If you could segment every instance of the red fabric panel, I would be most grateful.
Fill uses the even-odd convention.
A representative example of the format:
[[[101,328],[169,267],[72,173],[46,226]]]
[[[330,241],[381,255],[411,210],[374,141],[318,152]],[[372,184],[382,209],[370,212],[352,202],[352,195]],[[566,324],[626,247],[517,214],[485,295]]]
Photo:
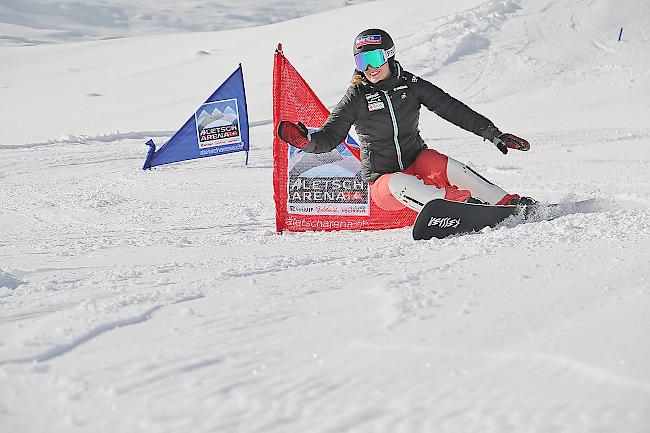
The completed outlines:
[[[418,214],[408,208],[395,212],[382,210],[369,198],[369,213],[365,215],[351,215],[303,214],[298,209],[290,212],[288,208],[289,192],[289,175],[288,170],[289,146],[278,137],[277,128],[280,121],[284,120],[296,122],[301,121],[309,127],[321,127],[329,116],[329,112],[313,91],[282,53],[282,45],[278,45],[274,60],[273,97],[274,140],[273,145],[274,167],[273,177],[274,187],[274,198],[276,206],[276,230],[280,232],[286,230],[292,231],[373,230],[403,227],[412,225]],[[364,191],[348,191],[344,193],[346,200],[365,199],[369,194]],[[345,143],[346,147],[358,160],[360,156],[358,147]]]

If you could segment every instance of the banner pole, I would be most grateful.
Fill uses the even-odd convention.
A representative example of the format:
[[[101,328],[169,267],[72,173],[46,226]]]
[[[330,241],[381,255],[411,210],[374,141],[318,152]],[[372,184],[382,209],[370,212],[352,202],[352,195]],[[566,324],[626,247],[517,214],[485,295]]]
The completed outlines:
[[[248,114],[248,110],[246,94],[244,78],[243,72],[243,68],[240,62],[238,68],[241,70],[242,84],[242,89],[244,102],[244,106],[246,111],[246,116],[247,138],[248,140],[246,152],[245,165],[248,166],[249,157],[250,143],[250,122]]]
[[[151,160],[155,154],[156,148],[155,144],[152,139],[149,139],[145,144],[149,147],[147,156],[145,162],[143,166],[143,170],[147,170],[147,169],[151,170]]]
[[[284,218],[284,212],[278,205],[278,199],[282,196],[281,187],[278,183],[277,176],[280,170],[279,165],[280,152],[279,148],[280,144],[277,136],[277,126],[279,122],[280,106],[280,100],[282,80],[281,67],[282,59],[284,59],[282,44],[278,43],[277,49],[275,50],[274,61],[272,92],[273,92],[273,179],[276,222],[276,232],[280,234],[284,231],[285,227]]]

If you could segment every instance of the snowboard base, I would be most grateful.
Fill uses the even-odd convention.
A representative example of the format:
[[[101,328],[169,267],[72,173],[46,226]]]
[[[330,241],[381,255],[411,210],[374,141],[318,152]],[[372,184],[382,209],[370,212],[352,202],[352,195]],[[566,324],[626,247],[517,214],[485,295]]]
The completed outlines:
[[[413,227],[413,239],[418,240],[427,240],[433,238],[442,238],[453,235],[478,231],[486,227],[494,227],[505,219],[522,211],[522,207],[512,206],[500,206],[484,204],[477,204],[456,202],[443,199],[434,199],[426,204],[419,214]]]
[[[526,207],[520,206],[506,206],[483,204],[462,203],[441,199],[436,199],[428,202],[420,212],[414,224],[412,233],[415,240],[427,240],[433,238],[443,238],[448,236],[478,231],[486,227],[493,227],[514,215],[521,215],[525,221],[538,220],[551,220],[563,216],[575,213],[586,213],[598,211],[599,207],[597,199],[590,199],[572,202],[545,204],[541,203]]]

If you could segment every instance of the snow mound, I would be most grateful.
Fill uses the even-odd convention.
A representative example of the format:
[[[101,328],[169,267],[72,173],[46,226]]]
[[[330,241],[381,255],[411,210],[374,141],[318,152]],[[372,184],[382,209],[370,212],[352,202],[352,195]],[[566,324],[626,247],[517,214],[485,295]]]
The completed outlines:
[[[226,30],[270,24],[370,0],[345,1],[337,0],[302,1],[298,9],[293,0],[256,0],[224,1],[194,0],[190,2],[178,2],[171,0],[142,0],[134,2],[129,0],[113,0],[109,2],[98,0],[88,0],[81,2],[58,0],[4,0],[0,10],[0,45],[33,45],[82,41],[181,32],[202,32]]]
[[[0,288],[6,288],[11,290],[15,290],[18,287],[22,285],[28,284],[29,282],[23,281],[12,275],[2,271],[4,270],[0,269]]]
[[[441,67],[455,62],[466,56],[478,53],[490,47],[490,34],[498,31],[506,20],[513,14],[521,9],[520,0],[491,0],[475,8],[432,20],[419,23],[415,32],[407,37],[400,40],[400,57],[412,57],[420,60],[416,63],[423,76],[429,76],[435,74]]]

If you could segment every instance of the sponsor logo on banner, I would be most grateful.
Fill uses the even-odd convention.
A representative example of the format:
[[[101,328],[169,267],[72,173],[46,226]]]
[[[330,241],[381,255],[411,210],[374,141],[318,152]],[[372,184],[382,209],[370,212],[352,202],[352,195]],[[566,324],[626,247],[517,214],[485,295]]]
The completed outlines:
[[[244,150],[244,143],[238,143],[230,145],[222,145],[217,147],[202,149],[200,151],[200,156],[211,156],[218,155],[226,153],[230,153]]]
[[[381,44],[382,40],[381,35],[367,35],[365,36],[361,36],[356,39],[355,44],[355,48],[359,48],[366,45],[377,45]]]
[[[429,227],[436,226],[443,228],[457,228],[461,222],[460,218],[456,219],[448,217],[441,218],[435,217],[431,217],[428,225]]]
[[[316,215],[369,215],[370,205],[369,185],[361,178],[361,166],[356,158],[342,143],[330,153],[316,154],[298,151],[294,148],[290,148],[288,163],[288,193],[287,210],[289,214]],[[316,129],[309,128],[310,132]]]
[[[200,149],[211,148],[217,146],[229,145],[229,147],[239,142],[243,147],[241,132],[238,106],[236,99],[228,99],[204,104],[199,108],[195,114],[195,122],[199,139],[198,144]]]

